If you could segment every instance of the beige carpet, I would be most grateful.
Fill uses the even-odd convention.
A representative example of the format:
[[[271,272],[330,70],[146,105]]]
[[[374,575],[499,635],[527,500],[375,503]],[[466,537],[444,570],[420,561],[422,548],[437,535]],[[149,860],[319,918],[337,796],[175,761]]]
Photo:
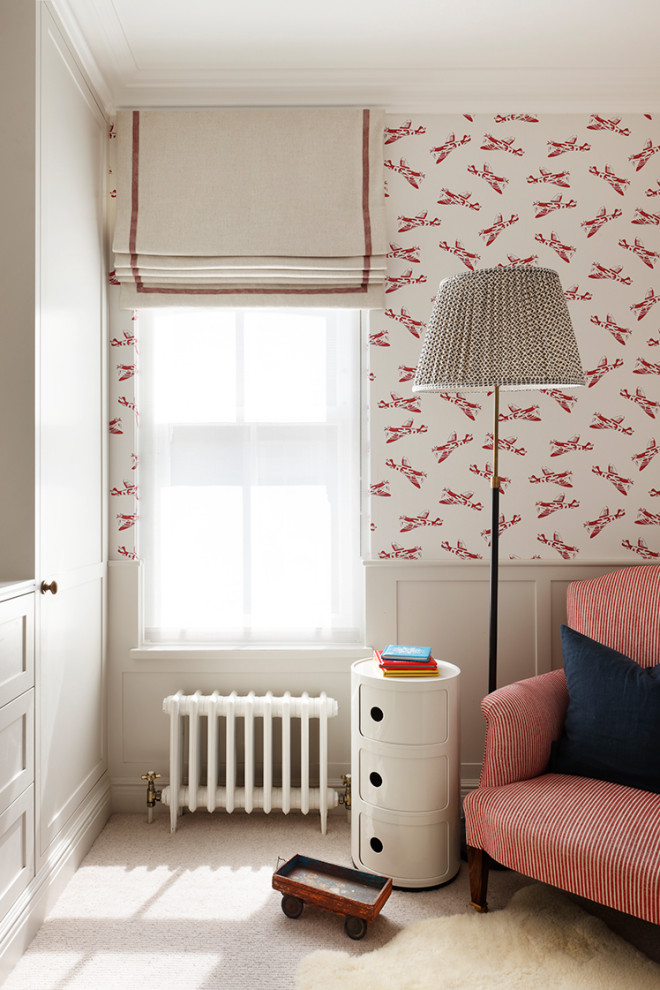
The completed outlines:
[[[318,815],[196,813],[183,816],[176,834],[170,836],[167,809],[159,809],[151,827],[143,815],[113,815],[2,990],[147,990],[151,987],[188,990],[292,990],[298,963],[317,950],[333,950],[357,959],[390,943],[407,925],[458,914],[473,922],[492,921],[528,881],[513,872],[492,873],[489,897],[491,914],[479,917],[470,909],[466,867],[454,882],[438,890],[418,892],[394,891],[362,941],[352,941],[345,935],[342,919],[309,905],[298,920],[287,919],[280,909],[281,895],[272,889],[272,875],[279,859],[301,853],[350,867],[350,826],[343,808],[330,815],[327,836],[321,836]],[[606,922],[660,962],[659,928],[607,911]],[[396,975],[398,988],[404,988],[408,962]]]
[[[532,884],[516,893],[505,910],[483,915],[461,915],[418,922],[406,928],[385,947],[357,957],[342,953],[320,950],[307,957],[299,966],[295,990],[455,990],[462,987],[471,990],[651,990],[660,987],[660,967],[616,935],[599,919],[592,916],[555,890]]]

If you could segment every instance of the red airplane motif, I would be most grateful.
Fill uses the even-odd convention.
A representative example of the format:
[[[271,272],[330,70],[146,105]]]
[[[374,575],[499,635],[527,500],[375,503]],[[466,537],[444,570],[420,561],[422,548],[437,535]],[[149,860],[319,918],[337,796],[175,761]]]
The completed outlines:
[[[424,480],[427,476],[426,472],[412,468],[412,467],[404,456],[400,464],[396,464],[392,458],[388,459],[385,463],[386,466],[403,474],[415,487],[420,488]]]
[[[135,413],[136,421],[140,420],[139,419],[139,414],[136,405],[135,401],[130,400],[123,396],[121,396],[117,400],[118,404],[130,409]]]
[[[623,365],[623,360],[617,358],[613,363],[608,363],[607,359],[604,355],[599,363],[594,369],[585,372],[585,377],[587,381],[588,387],[593,387],[608,373]]]
[[[548,151],[548,157],[555,157],[565,153],[576,151],[577,152],[586,152],[591,150],[591,145],[587,142],[579,146],[577,137],[575,136],[565,141],[547,141]]]
[[[652,513],[648,510],[640,507],[638,510],[638,517],[635,521],[635,524],[642,525],[660,525],[660,514]]]
[[[138,489],[138,485],[123,481],[123,488],[113,487],[110,491],[110,496],[124,496],[126,495],[133,496],[137,499],[139,498]]]
[[[126,365],[124,364],[120,364],[115,367],[119,373],[118,381],[125,381],[131,379],[137,372],[137,368],[135,364]]]
[[[606,472],[597,465],[592,467],[592,472],[598,476],[603,478],[608,481],[623,495],[628,495],[630,489],[634,483],[632,479],[626,479],[619,475],[616,470],[612,465],[608,465]]]
[[[416,367],[404,366],[399,366],[399,383],[403,383],[408,382],[414,379],[416,374]]]
[[[509,181],[508,177],[502,177],[496,176],[487,163],[484,163],[483,169],[479,170],[474,164],[467,167],[467,171],[471,174],[483,179],[490,185],[493,190],[499,194],[503,194],[504,188]]]
[[[625,510],[619,508],[615,513],[611,513],[609,507],[605,507],[597,518],[591,521],[587,521],[583,524],[586,529],[590,531],[589,535],[592,539],[596,536],[610,523],[625,516]]]
[[[384,167],[388,168],[398,174],[402,175],[414,188],[418,189],[421,183],[425,177],[425,173],[413,170],[410,166],[404,159],[400,159],[399,165],[394,164],[391,160],[384,161]]]
[[[426,129],[423,125],[413,129],[411,120],[408,120],[398,127],[389,127],[384,129],[385,136],[384,145],[390,144],[404,137],[420,135],[426,133]]]
[[[137,554],[134,550],[130,551],[123,545],[119,547],[118,546],[117,551],[118,555],[126,558],[132,560],[136,561],[139,559]]]
[[[377,331],[369,335],[369,344],[374,346],[389,347],[390,345],[388,337],[388,333],[385,329],[380,331]]]
[[[495,150],[503,151],[519,157],[523,156],[525,152],[522,148],[518,148],[514,147],[514,137],[503,139],[497,138],[489,134],[485,134],[482,140],[481,150],[486,150],[490,151]]]
[[[529,123],[538,123],[539,119],[537,116],[524,113],[510,113],[512,114],[502,115],[498,114],[494,118],[495,123],[503,123],[503,122],[516,120]]]
[[[556,550],[563,559],[569,559],[576,556],[578,552],[578,548],[569,545],[562,541],[560,534],[555,532],[551,538],[543,534],[537,534],[537,541],[542,543]]]
[[[590,166],[588,170],[590,174],[602,179],[609,183],[613,190],[620,195],[623,196],[630,184],[630,180],[616,176],[608,164],[602,171],[595,166]]]
[[[453,432],[446,443],[440,446],[432,448],[432,451],[436,456],[438,464],[449,457],[456,449],[473,441],[473,436],[467,433],[462,440],[459,440],[456,432]]]
[[[608,279],[626,285],[632,285],[632,279],[628,276],[621,275],[623,265],[621,266],[610,268],[604,266],[599,263],[593,262],[592,265],[593,270],[588,277],[595,279]]]
[[[469,508],[478,511],[482,511],[483,507],[482,503],[473,501],[474,492],[461,493],[457,493],[449,489],[445,488],[439,501],[440,504],[457,505]]]
[[[657,188],[650,188],[645,191],[646,197],[654,197],[660,195],[660,180],[656,180],[656,184]]]
[[[393,309],[389,308],[384,311],[384,316],[402,323],[411,334],[418,339],[426,326],[423,322],[412,318],[405,307],[402,307],[398,314],[394,313]]]
[[[556,232],[552,231],[550,238],[540,233],[535,235],[535,240],[554,250],[562,260],[569,263],[576,249],[574,246],[566,245],[559,241]]]
[[[427,282],[427,276],[424,274],[414,277],[411,268],[407,272],[400,276],[388,276],[386,280],[387,285],[386,294],[395,291],[406,285],[421,284]]]
[[[504,516],[500,516],[498,527],[498,532],[500,536],[508,529],[520,522],[521,522],[522,518],[520,514],[514,514],[511,519],[507,521]],[[489,547],[491,544],[491,537],[492,531],[490,528],[481,531],[481,535],[486,541]]]
[[[475,264],[479,261],[481,256],[475,253],[472,253],[466,250],[461,242],[457,240],[452,248],[447,241],[443,241],[439,242],[439,247],[443,250],[459,258],[466,267],[473,271],[475,270]]]
[[[636,463],[640,471],[644,470],[658,453],[660,453],[660,447],[655,439],[653,437],[649,442],[649,444],[645,450],[632,456],[632,461]]]
[[[622,128],[618,126],[621,122],[621,118],[613,120],[604,118],[597,114],[592,114],[590,123],[587,125],[587,129],[598,130],[608,130],[623,136],[629,136],[631,132],[629,128]]]
[[[422,550],[421,546],[409,548],[405,548],[395,542],[391,544],[392,549],[390,552],[386,551],[380,551],[378,555],[379,559],[403,559],[408,560],[417,559],[421,556]]]
[[[419,256],[420,250],[420,246],[404,247],[391,243],[390,246],[390,251],[385,255],[389,258],[399,258],[411,263],[420,263],[421,260]]]
[[[409,412],[416,413],[421,413],[421,397],[416,395],[409,397],[404,397],[394,393],[390,393],[391,402],[389,402],[383,399],[378,402],[378,409],[395,408],[402,408]]]
[[[562,193],[558,194],[549,201],[544,202],[536,200],[533,204],[537,211],[534,217],[540,218],[548,215],[558,210],[573,208],[577,207],[577,201],[573,199],[563,201]]]
[[[123,339],[113,338],[110,342],[111,346],[115,347],[130,346],[135,347],[137,342],[134,332],[129,331],[124,331]]]
[[[487,463],[483,469],[481,469],[475,464],[470,465],[469,468],[470,472],[474,473],[485,480],[490,481],[492,477],[492,469],[491,465]],[[499,491],[503,494],[510,483],[510,479],[500,476],[500,482]]]
[[[406,232],[415,228],[439,226],[442,222],[440,218],[428,219],[428,210],[423,210],[414,217],[402,216],[397,217],[399,223],[398,230],[399,233]]]
[[[554,472],[546,467],[542,467],[542,476],[533,475],[528,478],[530,484],[534,484],[551,483],[556,484],[562,487],[573,487],[572,482],[573,472],[569,471],[558,472]]]
[[[660,375],[660,363],[656,364],[652,363],[641,357],[637,357],[637,365],[633,371],[636,374],[651,374]]]
[[[540,422],[541,418],[538,405],[533,405],[524,409],[513,405],[508,405],[509,413],[499,413],[498,421],[503,422],[515,420],[522,420]]]
[[[632,332],[629,328],[624,328],[614,323],[612,316],[608,313],[604,321],[596,315],[590,316],[590,321],[596,325],[602,327],[610,332],[615,339],[621,344],[625,346],[626,342]]]
[[[588,301],[592,299],[592,292],[587,291],[580,294],[578,285],[574,285],[564,292],[565,299],[568,301]]]
[[[655,418],[657,409],[660,409],[660,402],[647,398],[642,388],[637,388],[634,395],[630,393],[627,389],[622,389],[619,394],[623,397],[635,403],[651,418]]]
[[[468,550],[463,541],[459,539],[455,547],[450,544],[448,540],[441,543],[441,548],[457,556],[461,559],[482,559],[482,555]]]
[[[399,516],[400,528],[400,532],[408,532],[416,528],[423,527],[434,527],[441,526],[444,521],[440,518],[430,519],[428,511],[413,517],[409,516]]]
[[[650,338],[647,340],[647,344],[649,347],[660,346],[660,335],[656,338]]]
[[[592,237],[607,223],[622,216],[622,211],[618,208],[607,214],[606,207],[602,207],[595,217],[581,223],[582,228],[586,231],[588,237]]]
[[[482,408],[478,403],[470,401],[459,393],[438,392],[438,396],[442,399],[456,405],[469,418],[474,421],[477,414]]]
[[[481,210],[481,205],[477,202],[470,202],[472,193],[468,192],[464,193],[454,193],[444,187],[441,191],[441,196],[437,201],[438,205],[459,206],[463,206],[472,210],[477,211]]]
[[[511,255],[507,255],[508,263],[500,263],[496,266],[503,268],[511,266],[528,267],[534,265],[538,262],[538,255],[531,255],[525,258],[521,258]]]
[[[634,253],[648,267],[653,269],[657,261],[660,257],[660,253],[644,247],[639,238],[635,238],[634,244],[630,244],[624,239],[619,240],[619,246]]]
[[[119,522],[118,530],[121,531],[128,529],[134,526],[138,518],[137,513],[133,513],[129,514],[117,514],[116,518]]]
[[[660,151],[660,144],[656,146],[652,146],[652,141],[649,139],[646,143],[641,151],[633,155],[629,156],[628,160],[634,164],[636,171],[640,171],[648,162],[654,154]]]
[[[122,422],[121,417],[116,417],[110,421],[109,426],[109,433],[116,435],[123,435]]]
[[[660,214],[650,213],[637,207],[636,213],[631,222],[634,224],[643,225],[660,225]]]
[[[660,489],[651,489],[648,494],[652,497],[656,497],[660,496]]]
[[[370,486],[370,493],[372,496],[387,497],[391,497],[390,485],[390,481],[383,481],[381,482],[375,483]]]
[[[509,220],[505,221],[501,213],[496,216],[494,223],[489,227],[479,231],[479,235],[485,239],[487,245],[492,244],[499,235],[508,227],[518,222],[519,218],[518,214],[512,214]]]
[[[502,438],[498,439],[498,450],[501,449],[522,456],[526,455],[526,450],[523,448],[516,448],[517,437],[512,438]],[[489,433],[486,436],[486,442],[483,446],[483,449],[492,449],[493,443],[493,435]]]
[[[637,313],[638,321],[645,317],[654,305],[660,301],[660,295],[656,295],[653,288],[650,288],[647,294],[643,300],[630,306],[630,310]]]
[[[655,559],[660,557],[660,552],[650,550],[644,540],[639,538],[636,546],[632,544],[630,540],[627,539],[622,542],[621,546],[635,553],[643,559]]]
[[[554,448],[549,455],[552,457],[558,456],[575,451],[589,451],[593,450],[593,444],[589,442],[580,444],[580,436],[575,436],[566,441],[551,440],[550,443]]]
[[[556,401],[565,412],[571,413],[574,406],[577,402],[577,396],[566,393],[558,389],[541,389],[542,393],[547,395]]]
[[[450,153],[471,141],[471,136],[466,134],[462,139],[456,139],[455,133],[451,132],[446,141],[443,145],[435,147],[431,149],[431,154],[435,156],[435,163],[438,164],[442,161],[447,158]]]
[[[570,179],[570,171],[565,171],[554,173],[547,169],[541,167],[538,176],[531,175],[527,177],[527,182],[533,184],[552,184],[564,188],[570,188],[569,177]]]
[[[578,508],[580,504],[579,500],[574,499],[570,501],[566,501],[566,496],[562,494],[550,502],[536,501],[537,515],[538,519],[543,518],[557,511],[568,509]]]
[[[386,434],[389,434],[386,444],[392,443],[406,436],[417,434],[425,433],[429,430],[425,424],[414,428],[412,419],[407,421],[404,425],[396,427],[388,426],[384,428]]]
[[[135,470],[138,468],[139,464],[139,458],[137,454],[133,453],[131,454],[132,462],[131,470]]]
[[[623,427],[625,416],[613,417],[608,417],[595,411],[590,428],[595,429],[610,429],[614,431],[619,432],[625,435],[632,435],[634,431],[631,427]]]

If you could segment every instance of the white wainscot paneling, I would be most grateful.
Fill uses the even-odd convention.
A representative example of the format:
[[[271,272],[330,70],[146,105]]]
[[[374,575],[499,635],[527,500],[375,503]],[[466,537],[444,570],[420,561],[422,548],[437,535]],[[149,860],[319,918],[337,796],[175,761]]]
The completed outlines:
[[[478,779],[483,751],[485,725],[480,709],[480,702],[487,692],[490,594],[488,563],[459,565],[453,564],[408,562],[397,564],[372,562],[366,565],[367,617],[367,641],[377,649],[392,641],[431,646],[436,658],[453,662],[461,669],[461,777],[464,788],[474,786]],[[499,566],[498,650],[498,686],[562,666],[560,628],[566,617],[565,602],[567,585],[572,581],[592,578],[621,566],[609,563],[581,565],[505,562]]]

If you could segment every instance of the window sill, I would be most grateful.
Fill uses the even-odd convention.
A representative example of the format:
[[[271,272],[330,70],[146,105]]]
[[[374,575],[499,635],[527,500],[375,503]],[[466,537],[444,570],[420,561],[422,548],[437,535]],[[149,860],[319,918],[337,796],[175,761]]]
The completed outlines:
[[[356,660],[370,657],[373,653],[370,648],[357,644],[353,646],[334,647],[330,646],[316,647],[295,646],[287,647],[216,647],[191,645],[187,647],[162,645],[144,646],[130,650],[130,658],[135,661],[169,662],[183,662],[187,665],[212,662],[214,670],[244,668],[267,670],[275,668],[278,672],[311,670],[345,670]]]

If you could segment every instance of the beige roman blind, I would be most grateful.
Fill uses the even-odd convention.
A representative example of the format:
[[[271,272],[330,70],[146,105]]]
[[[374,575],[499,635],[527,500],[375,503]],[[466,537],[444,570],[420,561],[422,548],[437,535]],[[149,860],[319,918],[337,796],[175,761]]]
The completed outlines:
[[[121,284],[121,307],[212,305],[290,305],[380,308],[383,304],[386,244],[383,169],[383,112],[366,109],[275,109],[130,110],[117,113],[116,222],[113,244],[116,280]]]

